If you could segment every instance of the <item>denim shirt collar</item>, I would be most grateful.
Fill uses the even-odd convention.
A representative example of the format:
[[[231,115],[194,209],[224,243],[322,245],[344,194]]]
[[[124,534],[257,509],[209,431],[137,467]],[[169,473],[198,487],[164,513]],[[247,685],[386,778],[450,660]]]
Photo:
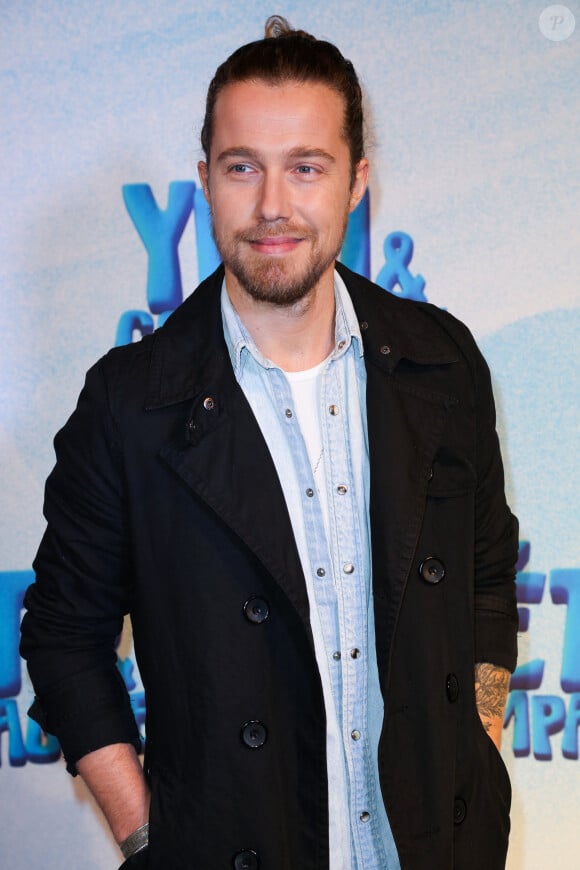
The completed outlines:
[[[266,369],[277,368],[275,364],[261,354],[232,304],[226,289],[226,283],[224,278],[221,291],[221,304],[224,335],[236,379],[240,378],[243,367],[244,352],[250,353],[257,363]],[[347,353],[352,343],[356,355],[361,358],[364,353],[362,338],[354,307],[343,279],[335,269],[334,276],[335,310],[335,337],[334,348],[329,358],[336,359]]]

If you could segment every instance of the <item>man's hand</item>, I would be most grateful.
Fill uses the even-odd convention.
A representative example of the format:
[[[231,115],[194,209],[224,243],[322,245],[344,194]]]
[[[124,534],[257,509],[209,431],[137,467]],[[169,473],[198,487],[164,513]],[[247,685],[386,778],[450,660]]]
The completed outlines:
[[[510,674],[508,670],[488,663],[477,663],[475,667],[475,688],[476,706],[484,728],[499,750],[501,745],[504,713],[509,686]]]
[[[92,793],[104,814],[115,838],[120,845],[129,835],[148,821],[149,813],[150,795],[141,764],[133,746],[126,744],[112,744],[96,750],[86,755],[77,762],[77,770]]]

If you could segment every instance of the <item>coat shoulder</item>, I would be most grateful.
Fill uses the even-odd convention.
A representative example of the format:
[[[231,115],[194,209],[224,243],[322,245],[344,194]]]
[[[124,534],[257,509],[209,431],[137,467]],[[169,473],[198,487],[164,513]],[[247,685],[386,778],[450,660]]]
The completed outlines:
[[[416,348],[417,356],[421,355],[419,348],[425,349],[426,343],[432,348],[437,346],[463,359],[473,373],[485,363],[470,330],[464,323],[449,312],[431,303],[406,299],[389,292],[368,279],[350,270],[341,264],[337,264],[338,270],[352,296],[355,308],[361,307],[364,312],[370,311],[384,323],[388,323],[391,329],[407,346]]]
[[[88,374],[99,373],[104,379],[107,391],[112,399],[116,397],[122,402],[138,397],[146,409],[176,403],[192,396],[192,375],[220,344],[221,330],[220,292],[224,270],[220,267],[193,291],[158,329],[136,342],[110,349],[90,370]]]

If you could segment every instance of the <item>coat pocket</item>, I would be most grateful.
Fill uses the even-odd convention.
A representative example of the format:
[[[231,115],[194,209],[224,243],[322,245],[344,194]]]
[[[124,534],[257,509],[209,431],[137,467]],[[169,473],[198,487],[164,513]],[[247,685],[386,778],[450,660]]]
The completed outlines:
[[[479,733],[478,737],[481,747],[482,757],[487,759],[487,763],[486,767],[496,786],[506,812],[509,813],[511,805],[511,783],[508,771],[502,756],[492,739],[488,735],[484,728],[478,713],[476,712]]]
[[[438,451],[433,460],[427,492],[428,497],[437,498],[447,498],[463,496],[475,490],[477,479],[474,465],[465,456],[443,447]]]

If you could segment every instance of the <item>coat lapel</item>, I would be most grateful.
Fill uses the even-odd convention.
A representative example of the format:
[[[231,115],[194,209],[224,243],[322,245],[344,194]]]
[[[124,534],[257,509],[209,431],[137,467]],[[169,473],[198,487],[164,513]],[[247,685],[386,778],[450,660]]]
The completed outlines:
[[[424,513],[433,460],[441,441],[448,417],[456,403],[455,397],[421,387],[426,368],[443,370],[459,359],[456,345],[431,326],[429,317],[421,306],[404,302],[341,270],[348,284],[362,329],[367,373],[367,407],[370,472],[370,516],[377,654],[383,692],[388,680],[388,667],[396,625],[405,587],[416,551]]]
[[[371,471],[370,514],[375,612],[378,662],[388,664],[402,598],[416,552],[425,509],[428,485],[433,461],[445,427],[446,419],[452,404],[443,397],[422,395],[420,391],[412,390],[392,377],[385,378],[377,367],[370,365],[368,371],[368,396],[369,448]],[[379,670],[388,680],[388,667]]]
[[[198,288],[155,336],[146,406],[148,410],[177,403],[175,435],[160,449],[160,457],[185,483],[249,548],[281,587],[300,615],[311,639],[308,602],[302,569],[285,500],[273,461],[258,424],[234,375],[223,335],[220,300],[223,272],[220,270]]]

